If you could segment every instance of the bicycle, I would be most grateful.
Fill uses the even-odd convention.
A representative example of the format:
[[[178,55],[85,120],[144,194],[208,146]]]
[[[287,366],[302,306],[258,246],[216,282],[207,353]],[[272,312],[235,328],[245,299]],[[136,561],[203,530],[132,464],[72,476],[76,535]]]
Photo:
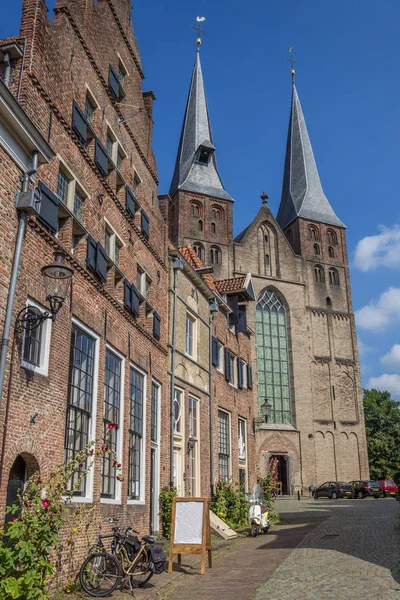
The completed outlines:
[[[81,566],[79,577],[82,589],[92,597],[103,597],[112,593],[118,586],[127,587],[133,596],[133,588],[142,587],[151,579],[155,571],[150,550],[155,540],[152,536],[144,536],[140,541],[137,536],[131,535],[139,533],[128,526],[124,535],[120,534],[119,527],[113,527],[112,535],[104,536],[100,533],[95,547],[96,551],[89,555]],[[112,538],[111,553],[105,550],[103,542],[107,538]]]

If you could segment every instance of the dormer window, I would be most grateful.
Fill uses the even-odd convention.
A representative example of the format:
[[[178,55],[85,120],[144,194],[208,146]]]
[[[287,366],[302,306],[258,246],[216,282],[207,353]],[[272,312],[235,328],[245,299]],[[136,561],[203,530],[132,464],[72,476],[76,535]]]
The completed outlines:
[[[208,140],[204,142],[198,147],[196,159],[199,163],[206,165],[208,165],[210,161],[211,156],[215,149],[215,148],[212,143]]]

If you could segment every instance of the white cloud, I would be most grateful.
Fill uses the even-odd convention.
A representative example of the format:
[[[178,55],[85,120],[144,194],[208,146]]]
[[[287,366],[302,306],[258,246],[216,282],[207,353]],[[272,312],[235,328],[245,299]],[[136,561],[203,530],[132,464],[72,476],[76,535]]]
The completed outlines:
[[[394,396],[400,396],[400,375],[396,374],[383,374],[377,377],[371,377],[368,382],[367,387],[369,389],[376,389],[382,391],[388,391]]]
[[[358,349],[360,356],[364,356],[369,353],[375,350],[373,347],[366,344],[359,338],[358,339]]]
[[[377,301],[372,300],[369,304],[355,312],[357,326],[364,329],[376,331],[381,331],[386,329],[389,324],[400,322],[400,288],[391,287],[382,293]]]
[[[389,368],[394,371],[400,371],[400,344],[396,344],[392,346],[389,352],[384,355],[381,359],[381,363],[385,366]]]
[[[376,269],[381,266],[389,268],[400,268],[400,225],[394,225],[390,228],[383,226],[379,226],[380,233],[377,235],[365,237],[358,242],[355,251],[353,265],[362,271],[371,271]]]

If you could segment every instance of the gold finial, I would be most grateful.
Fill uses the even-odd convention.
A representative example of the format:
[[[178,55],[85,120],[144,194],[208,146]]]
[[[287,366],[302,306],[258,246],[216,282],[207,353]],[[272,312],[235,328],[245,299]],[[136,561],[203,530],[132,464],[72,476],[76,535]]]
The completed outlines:
[[[262,203],[263,205],[267,205],[267,201],[269,198],[269,197],[265,190],[264,190],[260,197],[262,199]]]
[[[203,30],[202,29],[200,25],[195,26],[191,25],[191,26],[197,33],[196,46],[197,44],[197,50],[198,52],[202,43],[201,35],[207,35],[207,33]],[[203,16],[201,17],[197,16],[196,19],[197,23],[200,23],[205,21],[207,19]]]
[[[297,62],[293,59],[292,53],[294,48],[294,45],[293,45],[288,48],[289,56],[290,57],[285,58],[290,64],[291,66],[290,75],[291,73],[293,84],[295,80],[295,76],[296,72],[294,68],[294,64]]]

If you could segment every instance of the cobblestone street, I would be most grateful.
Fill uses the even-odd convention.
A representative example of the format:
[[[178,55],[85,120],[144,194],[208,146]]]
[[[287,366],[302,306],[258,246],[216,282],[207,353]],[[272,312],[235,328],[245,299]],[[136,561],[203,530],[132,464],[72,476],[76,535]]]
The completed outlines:
[[[336,598],[363,597],[400,598],[400,581],[399,510],[398,503],[391,499],[383,500],[368,499],[362,500],[316,501],[310,500],[300,502],[279,500],[278,509],[282,518],[298,520],[321,517],[325,514],[331,518],[325,520],[302,540],[297,548],[287,556],[264,585],[259,588],[253,600],[288,600],[324,598],[328,600]]]

